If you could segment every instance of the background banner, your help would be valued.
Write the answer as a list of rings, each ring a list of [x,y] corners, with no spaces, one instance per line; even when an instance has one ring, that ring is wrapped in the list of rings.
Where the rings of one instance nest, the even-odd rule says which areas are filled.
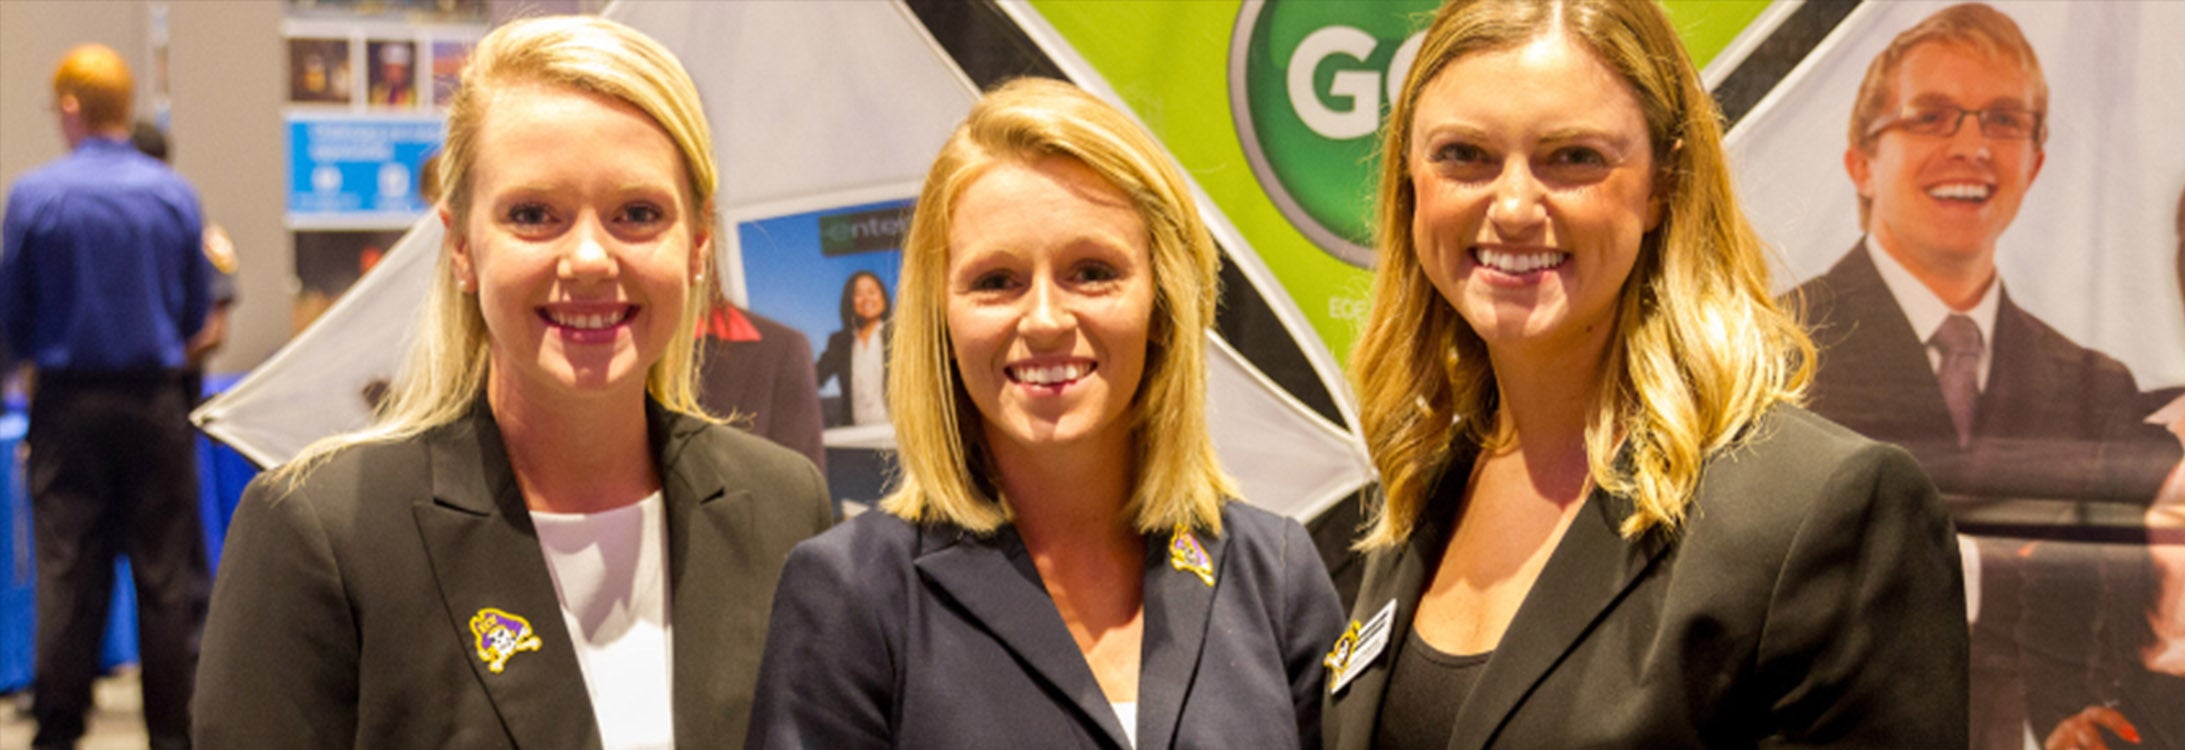
[[[1978,70],[1933,77],[1907,62],[1897,76],[1944,93],[1904,95],[1862,126],[1849,125],[1866,68],[1899,34],[1951,6],[1947,3],[1665,2],[1733,126],[1729,140],[1741,195],[1762,236],[1777,250],[1777,285],[1815,324],[1824,349],[1815,410],[1913,450],[1945,490],[1965,538],[1969,623],[1975,635],[1975,738],[1980,747],[2032,747],[2085,730],[2114,711],[2149,747],[2184,747],[2185,550],[2147,534],[2185,522],[2185,480],[2177,471],[2185,344],[2178,210],[2185,185],[2185,142],[2168,135],[2185,106],[2185,61],[2169,37],[2185,25],[2185,5],[2127,2],[1998,3],[2037,56],[2047,99],[2020,101],[1971,91],[1992,75]],[[1308,521],[1341,585],[1350,591],[1359,494],[1372,479],[1341,368],[1368,300],[1375,133],[1433,1],[1088,3],[1053,0],[899,0],[892,2],[616,3],[606,13],[653,35],[681,55],[704,95],[721,165],[723,296],[804,336],[819,368],[854,291],[853,271],[872,271],[889,297],[896,291],[888,222],[904,210],[936,149],[982,88],[1021,74],[1064,77],[1125,108],[1161,139],[1184,169],[1224,255],[1224,300],[1210,348],[1216,446],[1251,501]],[[428,216],[315,327],[197,416],[208,429],[263,463],[277,463],[317,437],[364,424],[362,388],[391,374],[442,237]],[[1859,217],[1862,190],[1884,216],[1943,216],[1904,228],[1964,226],[1992,261],[1985,362],[1971,438],[1953,430],[1927,349],[1893,295],[1888,250],[1917,251],[1917,230],[1883,248]],[[830,485],[852,510],[885,491],[893,431],[836,417],[824,437]],[[1896,149],[1903,144],[1963,143],[1965,153],[1923,166]],[[1950,138],[1908,130],[1921,110],[1956,118]],[[2036,117],[2043,137],[2012,140],[2007,109]],[[812,395],[837,412],[847,383],[836,380]],[[1836,272],[1863,262],[1874,282],[1859,287]],[[1847,133],[1887,138],[1879,152],[1858,151]],[[1866,341],[1897,360],[1860,361]],[[1904,341],[1873,338],[1902,327]]]

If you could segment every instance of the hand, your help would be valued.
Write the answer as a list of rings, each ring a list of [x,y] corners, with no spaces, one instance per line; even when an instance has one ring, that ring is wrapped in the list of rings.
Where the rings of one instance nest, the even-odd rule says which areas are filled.
[[[2060,722],[2042,744],[2045,750],[2109,750],[2101,729],[2105,728],[2126,742],[2136,745],[2140,743],[2140,736],[2134,725],[2115,709],[2098,705],[2089,707],[2079,713]]]

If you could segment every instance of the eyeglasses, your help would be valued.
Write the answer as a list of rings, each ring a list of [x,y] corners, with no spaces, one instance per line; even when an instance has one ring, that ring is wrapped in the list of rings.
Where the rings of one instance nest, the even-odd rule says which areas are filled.
[[[1980,132],[1985,137],[2001,140],[2025,140],[2035,138],[2042,128],[2043,114],[2035,111],[2011,108],[1994,108],[1978,110],[1938,105],[1915,107],[1885,118],[1869,130],[1868,137],[1874,137],[1892,128],[1916,135],[1946,137],[1957,134],[1966,115],[1977,117]]]

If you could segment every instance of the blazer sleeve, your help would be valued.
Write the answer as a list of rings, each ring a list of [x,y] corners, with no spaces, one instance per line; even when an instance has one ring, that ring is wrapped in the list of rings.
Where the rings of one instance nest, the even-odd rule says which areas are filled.
[[[1758,678],[1767,686],[1775,734],[1762,738],[1761,747],[1889,747],[1964,748],[1968,742],[1969,636],[1963,614],[1963,580],[1954,532],[1935,490],[1909,454],[1895,446],[1869,442],[1832,473],[1833,479],[1796,530],[1775,582],[1758,651]]]
[[[896,570],[860,569],[850,548],[825,543],[845,537],[830,534],[799,545],[789,556],[777,587],[745,746],[750,750],[823,748],[846,750],[891,746],[894,677],[893,646],[866,581],[871,577],[897,574]]]
[[[774,410],[770,422],[770,437],[785,446],[805,455],[824,472],[823,418],[820,412],[816,371],[803,365],[812,358],[809,342],[800,333],[782,326],[779,334],[783,339],[782,352],[773,366],[778,369],[778,376],[772,379],[774,389],[769,402]]]
[[[286,480],[268,475],[253,481],[246,490],[230,527],[203,635],[193,703],[193,743],[200,748],[328,748],[353,746],[356,740],[359,641],[342,574],[324,524],[307,498],[275,489]]]
[[[1282,656],[1293,696],[1293,704],[1302,749],[1312,750],[1322,745],[1322,692],[1325,681],[1324,655],[1341,634],[1345,623],[1341,601],[1309,532],[1294,520],[1284,519],[1282,543],[1283,597],[1285,614],[1278,622],[1282,623]]]

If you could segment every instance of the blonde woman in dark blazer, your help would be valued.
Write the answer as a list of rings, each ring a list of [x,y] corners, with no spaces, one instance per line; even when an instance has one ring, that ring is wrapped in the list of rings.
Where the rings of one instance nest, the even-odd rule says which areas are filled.
[[[1962,747],[1966,744],[1967,634],[1956,544],[1934,489],[1905,451],[1862,438],[1795,406],[1814,359],[1807,335],[1771,301],[1764,250],[1735,205],[1715,110],[1660,6],[1643,0],[1477,0],[1446,3],[1426,32],[1385,133],[1374,309],[1352,361],[1364,429],[1385,487],[1362,545],[1369,554],[1353,626],[1331,655],[1326,737],[1331,748],[1769,747]]]
[[[707,418],[696,404],[691,360],[710,251],[714,161],[695,89],[675,58],[652,40],[609,20],[568,16],[511,22],[479,41],[450,109],[444,172],[446,240],[412,357],[375,427],[325,443],[251,484],[232,524],[204,638],[195,705],[196,744],[205,748],[734,747],[744,734],[774,579],[791,546],[831,523],[823,482],[808,460]]]
[[[889,389],[903,469],[902,486],[873,511],[797,548],[782,574],[749,742],[755,748],[1316,747],[1322,652],[1338,633],[1340,606],[1315,549],[1299,524],[1233,501],[1234,486],[1217,465],[1205,424],[1203,339],[1214,312],[1217,255],[1180,176],[1150,136],[1121,113],[1064,82],[1024,79],[987,94],[943,148],[924,184],[905,251]]]

